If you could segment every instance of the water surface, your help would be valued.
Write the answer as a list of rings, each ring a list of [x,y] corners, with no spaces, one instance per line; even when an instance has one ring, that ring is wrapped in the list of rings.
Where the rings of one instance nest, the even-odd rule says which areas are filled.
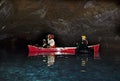
[[[99,59],[93,59],[93,57],[75,56],[56,56],[56,60],[55,64],[49,67],[48,67],[46,62],[43,62],[43,59],[46,59],[41,56],[35,57],[25,57],[27,56],[27,52],[19,50],[20,51],[10,50],[5,50],[1,49],[0,52],[1,55],[0,60],[0,81],[119,81],[120,79],[120,65],[119,60],[116,60],[116,58],[111,59],[107,59],[105,55],[106,54],[101,54],[101,58]],[[82,66],[82,60],[85,60],[86,62],[85,66]],[[111,58],[110,55],[109,58]],[[85,59],[88,58],[87,60]]]

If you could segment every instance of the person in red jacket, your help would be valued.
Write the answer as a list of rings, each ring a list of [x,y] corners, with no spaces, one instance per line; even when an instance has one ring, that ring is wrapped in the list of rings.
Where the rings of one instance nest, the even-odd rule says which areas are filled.
[[[48,44],[48,48],[55,48],[56,47],[55,43],[54,36],[53,34],[48,34],[47,39]],[[52,55],[48,55],[48,62],[47,60],[48,66],[49,66],[53,65],[55,61],[55,54],[50,54]]]

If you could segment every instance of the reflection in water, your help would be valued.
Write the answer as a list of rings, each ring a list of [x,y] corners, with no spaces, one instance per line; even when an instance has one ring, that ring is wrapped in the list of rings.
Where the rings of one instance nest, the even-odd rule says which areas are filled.
[[[90,57],[84,54],[85,55],[73,56],[56,56],[55,60],[57,61],[52,66],[48,67],[46,65],[47,62],[44,62],[42,61],[43,59],[43,56],[31,57],[27,57],[25,58],[24,54],[28,54],[24,52],[26,51],[5,50],[1,49],[0,52],[1,56],[0,63],[0,81],[119,81],[120,79],[119,75],[120,73],[120,64],[116,64],[108,61],[104,61],[103,59],[98,60],[94,60],[94,56],[92,57]],[[45,60],[47,61],[47,57],[44,57]],[[110,59],[110,56],[109,57]],[[26,59],[23,59],[24,58]],[[5,60],[2,60],[3,59]]]
[[[55,55],[43,55],[43,62],[46,62],[47,63],[47,67],[48,66],[54,65],[55,61]]]
[[[48,66],[50,66],[54,64],[55,60],[55,55],[48,55],[47,58],[47,62]]]
[[[86,72],[86,66],[88,59],[89,58],[81,58],[81,68],[82,66],[81,72]]]

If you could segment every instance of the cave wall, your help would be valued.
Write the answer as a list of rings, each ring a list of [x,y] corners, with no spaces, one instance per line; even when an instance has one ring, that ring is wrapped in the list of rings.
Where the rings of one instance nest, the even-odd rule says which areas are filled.
[[[42,43],[42,39],[45,38],[48,33],[52,33],[55,34],[55,38],[57,46],[75,46],[75,43],[79,41],[81,35],[86,35],[88,38],[90,44],[100,43],[104,49],[105,48],[112,49],[110,48],[119,49],[120,47],[120,42],[119,44],[120,38],[120,23],[119,25],[120,17],[120,11],[119,2],[116,0],[65,0],[0,0],[0,40],[6,40],[6,39],[13,42],[21,38],[28,41],[32,41],[41,45]]]

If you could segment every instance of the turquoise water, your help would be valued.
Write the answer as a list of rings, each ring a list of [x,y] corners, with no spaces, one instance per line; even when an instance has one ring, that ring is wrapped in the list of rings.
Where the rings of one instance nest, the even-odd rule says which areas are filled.
[[[84,59],[84,57],[68,56],[57,56],[54,65],[48,67],[46,62],[43,62],[43,60],[42,56],[34,57],[29,57],[25,58],[18,56],[17,57],[13,57],[7,58],[9,57],[3,57],[6,59],[1,58],[0,65],[0,81],[120,81],[120,67],[119,62],[110,61],[102,59],[102,56],[101,59],[93,59],[93,57],[89,57],[87,62],[86,60],[86,62],[85,66],[81,66],[82,61],[80,60]]]

